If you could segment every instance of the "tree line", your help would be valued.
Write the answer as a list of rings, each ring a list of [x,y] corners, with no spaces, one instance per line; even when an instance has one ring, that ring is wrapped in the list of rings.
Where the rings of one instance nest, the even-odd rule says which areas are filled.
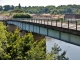
[[[19,10],[23,12],[25,12],[33,14],[40,14],[44,13],[57,14],[62,14],[71,13],[75,14],[76,13],[80,13],[80,5],[64,5],[56,6],[58,7],[51,5],[43,7],[45,6],[28,6],[22,7],[20,3],[18,6],[8,5],[0,6],[0,11],[6,11],[13,10],[11,11]]]

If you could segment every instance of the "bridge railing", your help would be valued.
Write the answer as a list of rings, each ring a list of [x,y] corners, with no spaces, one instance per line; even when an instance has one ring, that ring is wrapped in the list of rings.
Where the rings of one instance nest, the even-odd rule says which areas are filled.
[[[60,27],[71,29],[77,30],[80,30],[80,29],[79,29],[80,25],[78,25],[78,22],[80,21],[73,20],[75,21],[70,20],[64,21],[66,20],[61,20],[57,19],[59,20],[51,19],[39,18],[26,18],[20,19],[22,18],[19,18],[15,19],[12,20],[18,20],[31,22],[36,23],[48,25]],[[73,26],[74,26],[74,27],[73,28]]]
[[[13,18],[10,20],[17,20],[21,21],[30,22],[41,24],[53,26],[65,28],[72,29],[76,30],[80,30],[80,29],[79,29],[80,25],[78,25],[78,21],[74,21],[66,20],[68,21],[62,20],[57,20],[51,19],[47,19],[43,18],[45,19],[41,18]],[[73,22],[74,22],[74,23],[73,24]]]

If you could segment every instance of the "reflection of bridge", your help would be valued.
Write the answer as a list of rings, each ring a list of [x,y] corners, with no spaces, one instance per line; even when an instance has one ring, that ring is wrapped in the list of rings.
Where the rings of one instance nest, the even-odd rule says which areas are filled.
[[[47,36],[49,36],[63,41],[68,42],[73,44],[78,45],[80,46],[80,27],[79,29],[80,25],[77,25],[77,22],[73,24],[72,25],[69,21],[64,23],[63,22],[55,21],[47,19],[28,19],[22,20],[18,19],[20,20],[16,19],[17,20],[13,19],[15,20],[11,19],[13,20],[4,20],[9,24],[13,24],[19,27],[23,30],[25,30],[33,32]]]

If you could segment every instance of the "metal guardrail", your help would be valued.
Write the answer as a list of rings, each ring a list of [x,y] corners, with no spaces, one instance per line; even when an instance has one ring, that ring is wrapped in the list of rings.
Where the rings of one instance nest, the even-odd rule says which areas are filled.
[[[12,20],[28,21],[28,22],[39,23],[40,24],[50,25],[53,26],[53,25],[57,27],[63,27],[63,28],[66,28],[67,27],[68,29],[70,29],[70,24],[72,24],[71,21],[68,20],[66,21],[65,20],[62,21],[61,20],[54,20],[54,19],[43,19],[43,18],[12,18]],[[75,29],[74,30],[77,30],[78,29],[78,25],[77,24],[78,21],[73,21],[75,26]],[[66,24],[66,27],[63,27],[64,25],[63,25],[64,23]],[[55,24],[55,25],[54,24]]]
[[[71,21],[62,21],[50,19],[43,19],[39,18],[41,19],[31,18],[13,18],[11,19],[6,19],[9,20],[17,20],[21,21],[30,22],[41,24],[49,25],[58,27],[62,27],[65,28],[68,27],[66,28],[70,29],[70,24],[72,24]],[[78,24],[77,26],[78,21],[74,21],[75,25],[74,23],[75,27],[74,31],[75,30],[78,30]],[[64,22],[66,25],[65,27],[64,26]],[[54,24],[55,24],[56,25],[54,25]]]
[[[12,18],[12,20],[51,20],[53,19],[43,18]]]

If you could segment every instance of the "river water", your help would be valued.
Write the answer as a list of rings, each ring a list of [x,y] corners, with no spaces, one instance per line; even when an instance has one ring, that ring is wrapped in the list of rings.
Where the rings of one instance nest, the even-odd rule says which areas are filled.
[[[78,46],[68,43],[55,39],[54,38],[46,37],[46,46],[47,52],[50,52],[52,47],[54,46],[54,43],[58,44],[58,47],[59,45],[62,50],[61,52],[66,51],[66,57],[70,58],[68,59],[71,60],[80,60],[80,46]]]

